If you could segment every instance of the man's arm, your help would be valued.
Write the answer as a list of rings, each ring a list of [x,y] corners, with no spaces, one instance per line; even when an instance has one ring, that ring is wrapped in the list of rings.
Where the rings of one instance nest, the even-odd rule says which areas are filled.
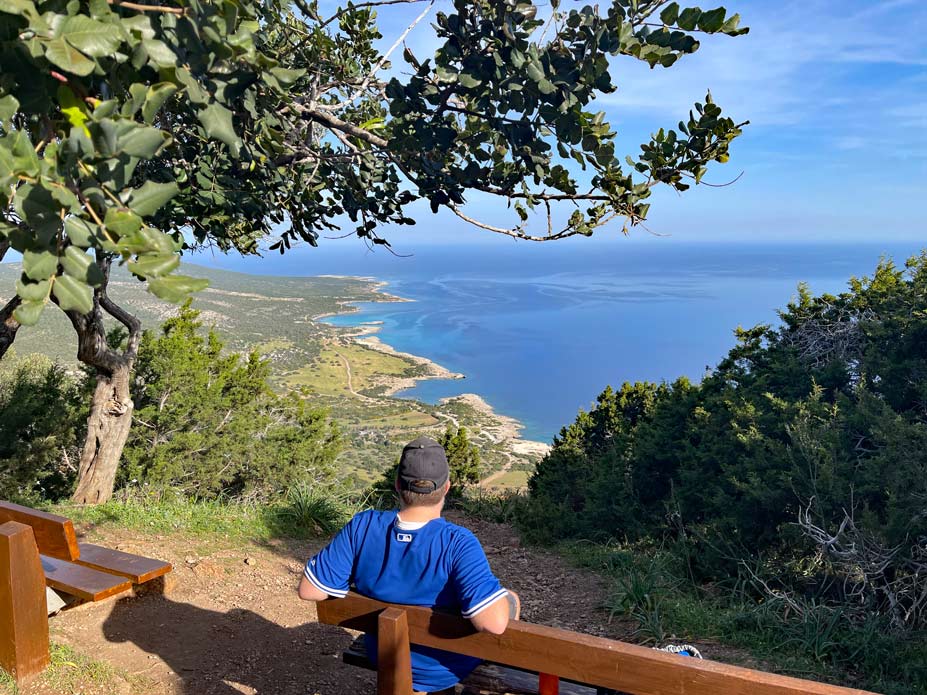
[[[300,599],[308,601],[321,601],[329,598],[329,594],[320,590],[315,586],[303,575],[298,587],[298,594]]]
[[[471,623],[479,631],[499,635],[503,633],[508,625],[510,619],[518,619],[520,605],[518,597],[515,593],[510,591],[507,595],[504,595],[470,618]]]

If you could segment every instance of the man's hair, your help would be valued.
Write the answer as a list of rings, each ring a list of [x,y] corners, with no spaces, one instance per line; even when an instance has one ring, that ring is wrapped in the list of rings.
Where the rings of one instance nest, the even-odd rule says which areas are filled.
[[[434,506],[441,502],[445,496],[445,486],[443,485],[433,491],[426,493],[420,493],[400,488],[399,493],[404,506],[408,507],[421,506]],[[415,487],[428,485],[430,481],[414,481]]]

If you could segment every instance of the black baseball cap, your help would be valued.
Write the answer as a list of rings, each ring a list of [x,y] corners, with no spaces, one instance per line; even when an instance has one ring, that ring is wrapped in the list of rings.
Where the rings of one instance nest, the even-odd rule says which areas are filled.
[[[428,437],[419,437],[406,445],[402,451],[397,474],[397,479],[401,489],[413,492],[427,494],[442,488],[449,478],[449,467],[444,448],[436,441]]]

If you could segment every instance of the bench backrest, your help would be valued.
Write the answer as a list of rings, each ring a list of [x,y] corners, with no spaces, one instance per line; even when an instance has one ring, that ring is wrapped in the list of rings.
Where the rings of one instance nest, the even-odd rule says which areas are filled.
[[[752,670],[711,661],[688,658],[622,642],[519,621],[511,622],[503,635],[476,632],[469,621],[458,616],[435,612],[424,607],[396,606],[350,593],[347,598],[326,600],[317,604],[319,622],[372,633],[376,632],[379,615],[388,608],[401,608],[406,614],[410,643],[438,648],[510,666],[637,695],[819,695],[875,695],[866,691],[840,687]]]
[[[4,501],[0,501],[0,524],[10,521],[21,523],[32,527],[36,543],[41,554],[62,560],[71,561],[78,559],[79,553],[77,538],[71,521],[67,518]]]

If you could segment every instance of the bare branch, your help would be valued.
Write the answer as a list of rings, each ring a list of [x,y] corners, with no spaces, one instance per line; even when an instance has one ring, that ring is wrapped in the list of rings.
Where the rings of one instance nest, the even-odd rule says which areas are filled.
[[[321,124],[333,131],[340,131],[380,148],[387,148],[388,144],[387,140],[378,136],[371,132],[355,125],[340,119],[331,114],[298,104],[295,106],[303,117]]]
[[[338,20],[342,16],[348,12],[363,8],[402,4],[413,4],[423,2],[432,2],[435,0],[374,0],[367,2],[363,2],[354,4],[349,7],[339,9],[336,13],[327,19],[321,22],[320,27],[324,27],[333,22]]]
[[[401,34],[387,51],[383,54],[367,76],[352,94],[349,98],[335,105],[327,105],[323,108],[335,110],[339,109],[351,104],[362,95],[376,75],[383,67],[393,52],[401,45],[412,30],[427,16],[434,4],[435,0],[429,0],[428,5],[419,15]]]
[[[109,4],[120,7],[137,11],[143,12],[166,13],[181,16],[185,15],[186,10],[181,8],[153,5],[147,5],[130,2],[125,2],[121,0],[106,0]]]

